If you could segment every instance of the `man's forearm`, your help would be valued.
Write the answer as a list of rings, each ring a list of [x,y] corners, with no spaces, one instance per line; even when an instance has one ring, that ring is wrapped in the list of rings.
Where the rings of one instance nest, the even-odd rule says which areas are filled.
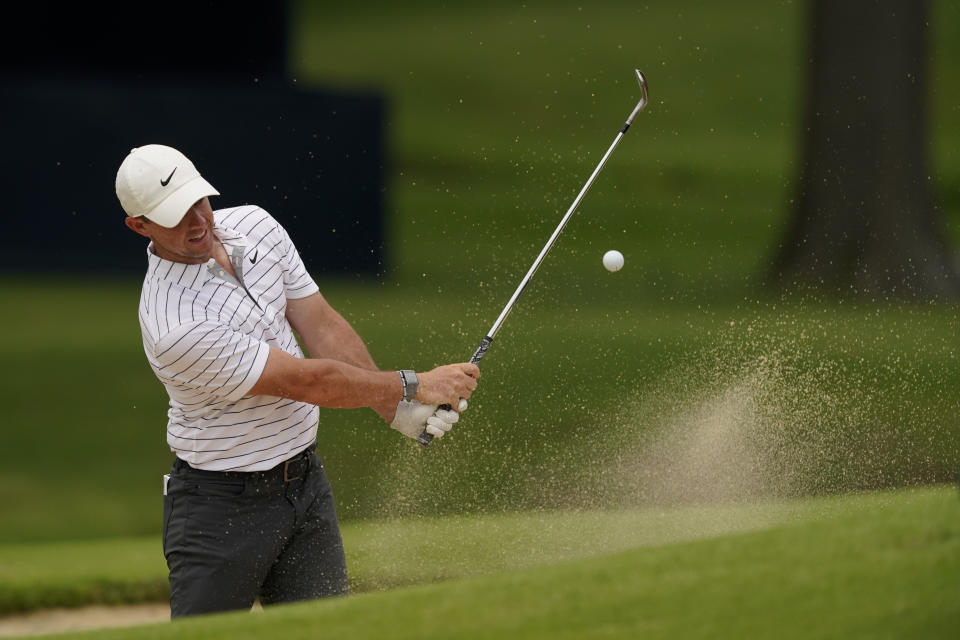
[[[315,358],[327,358],[340,361],[363,369],[374,370],[378,369],[364,342],[348,322],[335,311],[329,319],[329,324],[319,331],[315,332],[311,339],[306,336],[301,337],[311,356]]]
[[[328,358],[303,359],[292,355],[276,347],[270,347],[269,356],[257,382],[249,391],[249,395],[265,395],[283,397],[332,408],[354,408],[370,406],[389,423],[403,394],[402,380],[396,371],[380,371],[357,367],[342,361]],[[469,398],[476,387],[479,370],[475,364],[461,363],[441,366],[421,374],[416,399],[426,405],[449,404],[455,407],[461,398]]]
[[[371,407],[383,415],[394,408],[402,395],[402,383],[396,372],[381,372],[358,367],[338,360],[327,358],[302,359],[294,357],[275,347],[271,347],[269,357],[258,381],[250,391],[250,395],[268,395],[288,398],[330,408],[348,408]]]
[[[343,362],[362,369],[378,370],[363,341],[350,324],[317,293],[306,298],[287,301],[287,317],[309,354],[311,358],[327,358]]]

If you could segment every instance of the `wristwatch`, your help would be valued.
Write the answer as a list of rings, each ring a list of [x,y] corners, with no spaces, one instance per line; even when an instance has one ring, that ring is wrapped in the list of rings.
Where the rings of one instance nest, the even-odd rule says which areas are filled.
[[[403,399],[407,401],[412,401],[416,398],[419,383],[415,371],[411,370],[400,370],[399,372],[403,385]]]

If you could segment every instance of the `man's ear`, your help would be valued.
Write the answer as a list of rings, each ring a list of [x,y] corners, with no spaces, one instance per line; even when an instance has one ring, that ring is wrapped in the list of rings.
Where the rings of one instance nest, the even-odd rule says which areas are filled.
[[[125,225],[135,232],[145,237],[151,237],[147,228],[147,221],[141,217],[133,217],[129,216],[125,218]]]

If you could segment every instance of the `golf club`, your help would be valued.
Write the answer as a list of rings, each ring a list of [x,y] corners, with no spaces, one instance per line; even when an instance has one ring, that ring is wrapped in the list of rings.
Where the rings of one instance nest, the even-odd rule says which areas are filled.
[[[648,104],[648,91],[645,77],[639,69],[634,69],[641,91],[641,98],[592,173],[554,231],[487,334],[483,339],[469,361],[475,364],[480,362],[518,299],[536,272],[578,206],[637,115]],[[434,437],[425,430],[417,438],[418,443],[425,447],[429,445]],[[450,405],[441,405],[440,409],[450,410]]]

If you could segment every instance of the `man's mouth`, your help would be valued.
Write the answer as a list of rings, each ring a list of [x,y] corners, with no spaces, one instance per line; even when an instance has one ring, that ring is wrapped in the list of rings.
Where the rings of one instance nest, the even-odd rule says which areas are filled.
[[[187,238],[189,242],[199,242],[203,240],[206,236],[209,230],[205,228],[200,232],[196,235]]]

